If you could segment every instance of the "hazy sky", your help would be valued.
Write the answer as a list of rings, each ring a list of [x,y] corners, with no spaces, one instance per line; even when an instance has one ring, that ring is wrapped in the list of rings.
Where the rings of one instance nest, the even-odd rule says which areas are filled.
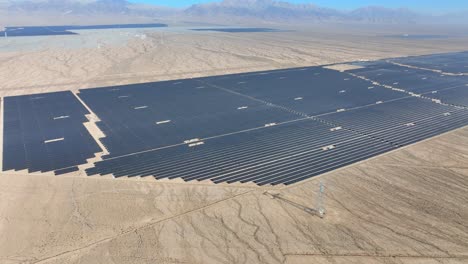
[[[407,7],[416,10],[433,13],[448,12],[464,10],[468,10],[468,0],[373,0],[375,1],[369,0],[285,0],[287,1],[297,3],[311,3],[326,7],[341,9],[350,9],[372,5],[382,6],[395,8],[402,7]],[[190,5],[195,3],[208,2],[213,2],[213,0],[129,0],[134,2],[153,3],[153,4],[169,6],[181,7]]]

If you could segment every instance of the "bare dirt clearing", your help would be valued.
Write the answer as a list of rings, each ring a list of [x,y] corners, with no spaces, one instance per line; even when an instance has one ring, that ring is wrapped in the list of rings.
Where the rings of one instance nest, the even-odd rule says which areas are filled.
[[[233,73],[327,64],[413,55],[459,51],[466,48],[467,37],[461,36],[439,40],[412,40],[384,37],[375,33],[373,29],[339,29],[338,33],[332,34],[334,29],[318,26],[314,28],[300,29],[289,32],[251,33],[229,33],[195,32],[185,28],[174,28],[147,30],[107,30],[84,32],[80,35],[66,36],[16,38],[0,39],[0,80],[2,84],[0,91],[0,96],[37,93],[50,91],[67,90],[132,83],[228,74]]]

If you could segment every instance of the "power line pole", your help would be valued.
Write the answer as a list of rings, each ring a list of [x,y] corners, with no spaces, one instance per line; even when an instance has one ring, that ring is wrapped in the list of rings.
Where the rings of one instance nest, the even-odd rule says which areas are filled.
[[[269,191],[265,191],[263,194],[273,199],[279,200],[300,209],[312,215],[319,216],[317,217],[323,218],[325,217],[326,211],[324,204],[325,186],[322,181],[319,184],[319,191],[317,195],[316,204],[314,208],[303,205],[300,203],[294,201],[289,198],[284,197],[279,193],[270,193]]]
[[[316,209],[317,213],[320,218],[324,218],[326,211],[324,204],[324,200],[325,186],[322,181],[320,181],[319,186],[319,191],[317,199],[317,204]]]

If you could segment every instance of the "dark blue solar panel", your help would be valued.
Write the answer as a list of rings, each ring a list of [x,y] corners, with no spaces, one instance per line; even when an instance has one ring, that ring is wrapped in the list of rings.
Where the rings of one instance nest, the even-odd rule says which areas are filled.
[[[268,28],[200,28],[196,29],[192,29],[190,30],[197,31],[214,31],[228,33],[246,33],[265,32],[280,32],[281,30],[274,29]]]
[[[434,54],[433,55],[417,56],[401,58],[392,59],[392,61],[415,67],[437,70],[444,72],[456,74],[464,73],[468,73],[468,52],[458,52],[454,53]]]
[[[206,80],[208,83],[219,86],[275,104],[313,116],[336,111],[342,109],[358,107],[403,97],[407,95],[374,85],[367,81],[356,78],[344,73],[319,67],[308,68],[282,71],[265,72],[254,74],[240,74],[217,78],[210,78]]]
[[[457,76],[444,75],[430,71],[410,68],[379,61],[380,62],[374,62],[366,63],[364,68],[347,71],[369,79],[378,83],[396,88],[402,89],[409,92],[420,93],[429,93],[431,92],[458,86],[465,85],[467,79]]]
[[[299,118],[300,116],[267,104],[211,87],[195,80],[184,80],[180,81],[153,83],[94,89],[82,90],[79,95],[83,100],[101,119],[97,124],[106,135],[102,140],[109,152],[111,157],[182,143],[187,140],[217,136],[238,131],[264,126],[271,123],[279,123]]]
[[[323,116],[320,118],[338,126],[342,126],[371,137],[387,141],[399,146],[403,146],[464,126],[468,124],[468,110],[460,109],[450,106],[433,103],[429,100],[416,98],[412,97],[387,103],[349,111]]]
[[[428,97],[436,99],[441,100],[441,102],[457,106],[464,107],[468,107],[468,76],[467,79],[467,84],[453,88],[438,91],[425,95]]]
[[[0,36],[12,37],[29,36],[41,36],[62,35],[74,35],[78,34],[70,31],[58,29],[53,29],[46,27],[17,27],[15,28],[8,28],[7,27],[5,31],[0,31]]]
[[[27,169],[31,172],[46,172],[74,166],[86,163],[87,159],[94,157],[94,153],[102,151],[83,125],[87,120],[85,116],[88,112],[75,97],[71,92],[59,92],[55,93],[9,97],[4,98],[4,135],[3,158],[3,171]]]
[[[6,27],[5,31],[0,31],[0,36],[16,37],[19,36],[37,36],[60,35],[74,35],[78,34],[69,30],[80,30],[103,29],[115,29],[120,28],[124,29],[129,28],[145,28],[164,27],[168,26],[165,24],[155,23],[157,24],[126,24],[104,25],[74,26],[70,25],[64,26],[35,26],[13,27]]]
[[[313,120],[305,120],[287,124],[206,140],[204,145],[196,147],[180,146],[107,160],[96,163],[95,167],[87,170],[90,175],[99,174],[103,175],[112,173],[116,177],[127,176],[131,177],[140,176],[154,176],[159,179],[166,178],[181,178],[187,181],[196,180],[211,180],[216,183],[248,182],[252,181],[260,185],[269,184],[290,184],[372,156],[393,149],[393,145],[377,140],[344,130],[332,130],[332,127]],[[326,150],[321,148],[334,145],[334,149]]]
[[[69,167],[71,168],[67,168],[59,170],[58,170],[54,172],[56,176],[57,176],[73,172],[79,171],[79,168],[77,167]]]

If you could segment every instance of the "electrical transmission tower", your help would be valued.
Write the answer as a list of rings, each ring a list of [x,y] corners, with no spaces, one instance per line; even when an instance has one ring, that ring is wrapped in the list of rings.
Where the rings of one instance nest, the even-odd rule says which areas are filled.
[[[317,200],[316,211],[319,217],[322,218],[325,216],[326,212],[326,211],[324,203],[324,198],[325,186],[323,182],[321,181],[320,180],[319,186],[319,190]]]
[[[319,187],[319,191],[317,195],[316,205],[314,208],[303,205],[290,199],[291,198],[284,197],[279,193],[271,193],[267,191],[263,193],[265,195],[273,199],[279,200],[300,209],[312,215],[318,216],[323,219],[326,213],[326,212],[324,204],[324,198],[325,186],[322,181],[321,183],[320,181]]]

